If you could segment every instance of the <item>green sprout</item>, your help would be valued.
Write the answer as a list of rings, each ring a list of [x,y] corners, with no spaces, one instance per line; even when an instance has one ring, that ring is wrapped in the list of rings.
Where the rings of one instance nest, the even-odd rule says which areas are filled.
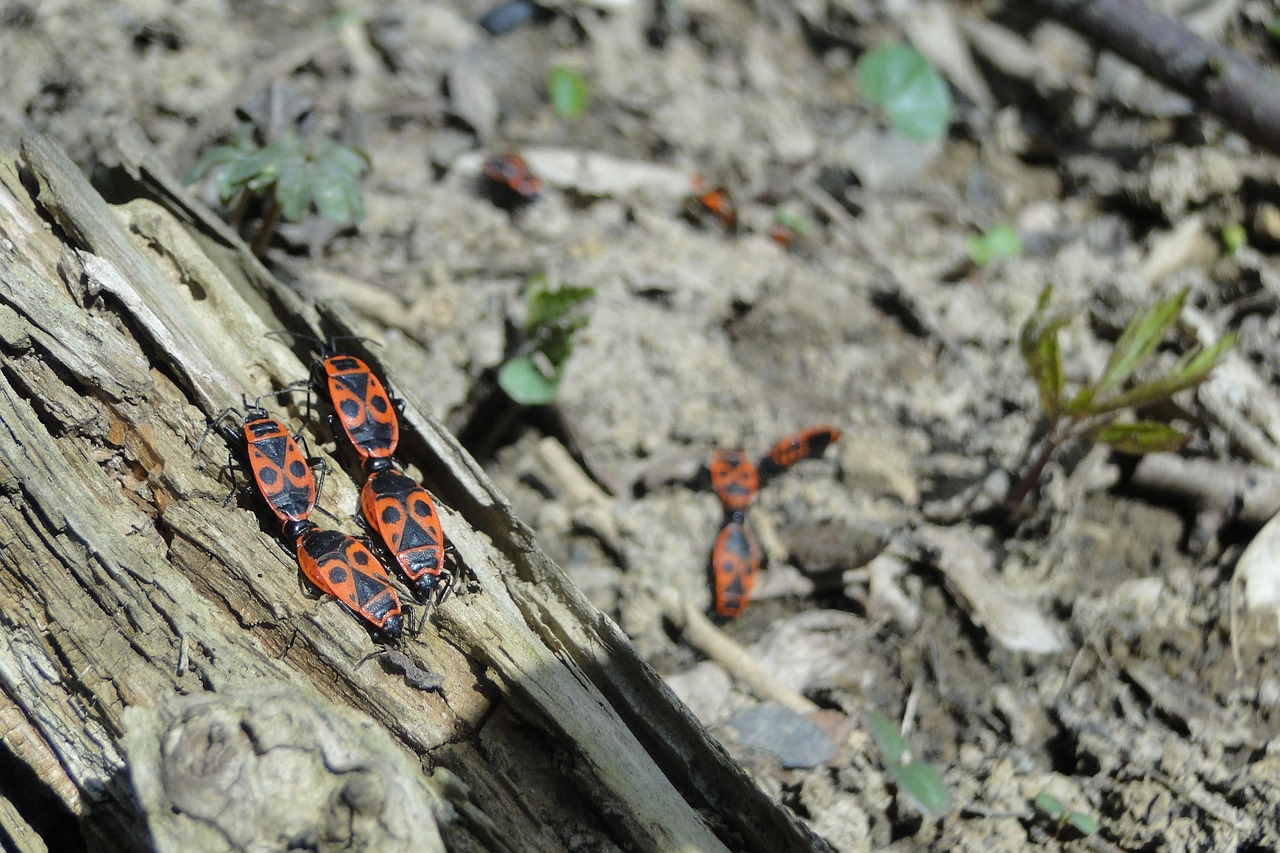
[[[1099,827],[1097,819],[1088,814],[1074,810],[1067,810],[1063,804],[1055,797],[1047,792],[1042,792],[1035,797],[1033,803],[1036,808],[1057,824],[1057,832],[1061,832],[1064,827],[1070,826],[1083,837],[1088,837],[1096,833]]]
[[[920,141],[932,140],[945,133],[951,118],[951,98],[945,80],[918,51],[906,45],[892,44],[876,48],[860,56],[856,65],[857,84],[865,95],[884,110],[893,128],[904,137]]]
[[[813,224],[809,218],[787,206],[778,206],[774,212],[776,223],[790,229],[799,235],[804,236],[809,234],[814,228]]]
[[[369,157],[362,151],[323,137],[305,140],[291,129],[271,144],[258,144],[255,124],[245,123],[230,143],[209,148],[183,179],[189,184],[213,174],[220,199],[225,203],[237,198],[235,220],[239,219],[251,198],[262,198],[265,205],[261,223],[252,247],[254,254],[261,257],[281,215],[287,221],[299,221],[313,209],[323,217],[342,225],[359,224],[364,214],[358,179],[369,167]]]
[[[1232,223],[1222,227],[1221,238],[1224,249],[1228,255],[1234,255],[1247,244],[1248,239],[1246,229],[1240,223]]]
[[[1049,424],[1039,454],[1010,491],[1006,506],[1012,515],[1037,482],[1054,451],[1065,442],[1076,437],[1107,445],[1120,452],[1134,455],[1178,449],[1190,438],[1166,423],[1140,420],[1118,422],[1121,413],[1167,400],[1174,394],[1203,382],[1236,341],[1231,333],[1209,346],[1190,350],[1165,375],[1133,384],[1128,382],[1139,366],[1147,360],[1177,320],[1187,297],[1187,290],[1159,302],[1142,315],[1136,316],[1122,333],[1100,377],[1070,396],[1066,395],[1058,332],[1075,316],[1076,310],[1049,305],[1053,285],[1047,285],[1040,294],[1037,307],[1020,330],[1020,349],[1030,375],[1038,387],[1041,408]]]
[[[552,288],[545,276],[534,276],[525,289],[526,318],[523,327],[524,341],[514,356],[504,363],[498,372],[497,381],[504,392],[517,404],[529,406],[548,404],[554,400],[568,360],[571,354],[574,334],[588,323],[588,316],[578,310],[595,294],[594,288],[567,286]]]
[[[584,113],[588,102],[588,91],[586,82],[582,75],[573,69],[563,66],[556,66],[549,71],[547,81],[547,93],[554,113],[562,120],[573,120]]]
[[[968,241],[968,249],[971,260],[977,267],[984,267],[997,260],[1017,257],[1023,251],[1018,231],[1006,224],[1001,224],[980,235],[970,237]]]
[[[869,723],[872,736],[883,756],[887,770],[899,790],[916,809],[927,818],[935,819],[943,816],[949,812],[951,804],[950,794],[940,772],[932,765],[922,760],[914,758],[910,745],[901,735],[896,725],[883,714],[872,710],[869,715]]]

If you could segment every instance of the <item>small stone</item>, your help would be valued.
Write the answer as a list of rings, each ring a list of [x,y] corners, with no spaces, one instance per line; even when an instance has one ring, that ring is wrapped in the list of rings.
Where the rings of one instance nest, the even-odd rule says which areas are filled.
[[[805,717],[777,703],[768,702],[741,709],[732,715],[727,725],[737,742],[745,747],[775,755],[784,768],[808,768],[822,763],[835,756],[836,748],[823,729]]]

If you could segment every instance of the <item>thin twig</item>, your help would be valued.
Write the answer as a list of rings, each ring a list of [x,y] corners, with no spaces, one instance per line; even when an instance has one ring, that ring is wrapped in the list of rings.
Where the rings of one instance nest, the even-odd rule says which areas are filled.
[[[674,591],[664,589],[658,594],[666,618],[679,630],[686,641],[722,666],[760,698],[775,701],[798,713],[807,715],[819,710],[818,706],[798,692],[783,684],[757,662],[750,652],[732,640],[688,603],[680,599]]]
[[[1149,9],[1139,0],[1035,0],[1040,8],[1066,25],[1128,61],[1152,77],[1193,99],[1200,108],[1212,112],[1253,143],[1280,154],[1280,78],[1228,49],[1199,37],[1175,20]]]

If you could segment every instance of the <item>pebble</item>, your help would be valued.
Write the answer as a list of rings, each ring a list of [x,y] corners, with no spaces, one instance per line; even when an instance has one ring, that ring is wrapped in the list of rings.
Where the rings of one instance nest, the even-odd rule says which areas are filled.
[[[526,0],[511,0],[496,5],[483,15],[479,22],[480,27],[492,36],[500,36],[519,28],[531,20],[535,10],[534,6]]]
[[[737,742],[743,746],[774,755],[785,768],[809,768],[829,760],[835,755],[836,747],[822,728],[805,717],[777,703],[767,702],[741,709],[733,714],[727,725]]]

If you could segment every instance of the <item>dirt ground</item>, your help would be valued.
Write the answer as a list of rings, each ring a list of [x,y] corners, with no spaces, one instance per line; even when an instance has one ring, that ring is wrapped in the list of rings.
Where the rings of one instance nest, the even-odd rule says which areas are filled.
[[[1084,312],[1063,334],[1068,385],[1098,374],[1121,327],[1134,312],[1184,287],[1203,325],[1240,334],[1238,367],[1274,384],[1280,284],[1280,169],[1178,97],[1017,4],[839,0],[755,5],[731,0],[556,0],[501,37],[478,27],[486,2],[12,1],[0,5],[4,111],[52,135],[89,172],[118,124],[138,126],[179,174],[235,127],[234,108],[274,82],[312,101],[316,126],[368,151],[364,223],[340,234],[316,221],[285,227],[267,261],[308,296],[343,301],[377,342],[388,373],[435,401],[436,413],[466,439],[546,547],[763,785],[839,849],[967,849],[1271,850],[1280,845],[1280,683],[1274,650],[1241,617],[1232,568],[1257,526],[1230,524],[1123,485],[1124,460],[1073,447],[1049,467],[1033,513],[1019,525],[994,525],[986,512],[1021,468],[1037,422],[1037,397],[1018,352],[1018,333],[1045,283]],[[688,482],[717,446],[758,453],[797,427],[836,423],[844,439],[765,488],[751,516],[770,560],[750,609],[722,629],[777,681],[823,709],[750,734],[759,697],[684,639],[668,617],[670,590],[703,610],[710,602],[706,560],[722,514],[715,497]],[[552,411],[510,412],[495,401],[492,375],[514,342],[525,281],[537,274],[598,290]],[[853,82],[857,55],[878,44],[909,39],[944,68],[957,104],[948,136],[923,145],[896,137]],[[942,770],[953,803],[946,818],[924,821],[889,780],[865,723],[872,710],[904,723],[916,754]],[[1197,393],[1182,393],[1172,414],[1195,435],[1186,455],[1264,465],[1270,462]],[[1274,62],[1264,29],[1276,9],[1257,0],[1223,0],[1191,16],[1201,33]],[[485,153],[520,150],[549,186],[537,202],[509,212],[481,193],[478,170]],[[736,232],[683,215],[692,175],[731,189],[740,220]],[[546,72],[557,64],[581,71],[591,94],[584,116],[559,121],[545,99]],[[1020,231],[1023,253],[980,269],[969,262],[967,239],[1002,222]],[[1031,800],[1044,791],[1100,823],[1088,840],[1036,813]],[[810,229],[785,247],[768,236],[779,208],[804,218]],[[1243,223],[1250,245],[1227,256],[1218,235]],[[1171,338],[1157,360],[1170,364],[1191,338]]]

